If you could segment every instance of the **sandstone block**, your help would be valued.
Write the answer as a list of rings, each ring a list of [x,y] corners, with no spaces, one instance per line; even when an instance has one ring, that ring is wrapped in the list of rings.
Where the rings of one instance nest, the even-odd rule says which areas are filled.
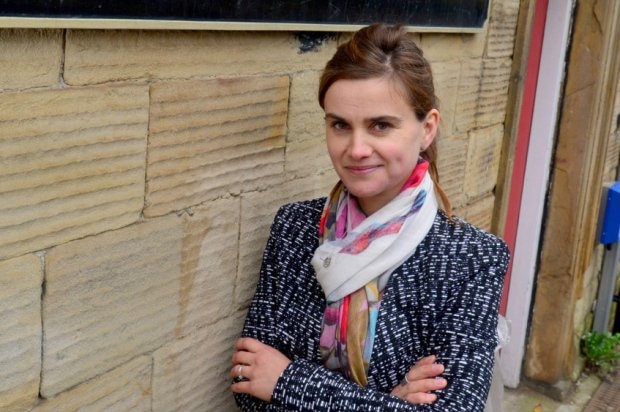
[[[147,175],[146,215],[153,216],[184,208],[231,193],[263,189],[282,180],[289,87],[289,77],[260,77],[201,81],[168,82],[153,84],[151,92],[152,100]]]
[[[323,140],[325,135],[324,118],[324,113],[319,104],[317,96],[318,91],[319,79],[321,73],[317,71],[306,71],[293,74],[291,78],[290,97],[288,121],[288,134],[287,143],[309,140],[319,141]]]
[[[77,238],[126,225],[137,220],[144,202],[144,169],[148,120],[148,88],[141,85],[133,85],[5,93],[0,101],[0,208],[0,259],[41,249]]]
[[[458,89],[456,93],[456,112],[454,118],[454,125],[453,130],[456,132],[465,132],[474,128],[476,124],[476,117],[478,102],[480,95],[480,86],[482,78],[482,59],[472,59],[461,63]]]
[[[335,49],[336,41],[328,40],[315,51],[302,53],[300,42],[293,34],[282,32],[180,31],[130,31],[69,30],[67,36],[65,59],[65,81],[70,85],[99,83],[129,79],[160,79],[255,75],[265,73],[286,74],[299,71],[322,68]]]
[[[469,135],[469,144],[467,154],[467,160],[464,185],[465,187],[465,193],[470,201],[486,195],[492,192],[495,187],[498,173],[502,139],[503,139],[503,125],[500,125],[472,131]]]
[[[231,360],[233,344],[241,332],[243,317],[237,315],[196,331],[182,339],[170,343],[156,351],[153,356],[153,412],[183,412],[204,411],[223,412],[237,410],[230,388],[229,371],[231,367]]]
[[[316,138],[315,140],[311,139],[300,141],[290,142],[287,144],[285,158],[285,172],[288,180],[303,178],[314,175],[318,175],[333,172],[333,167],[328,153],[324,135]],[[324,134],[323,127],[320,131]]]
[[[490,231],[494,206],[495,197],[491,195],[474,202],[474,203],[464,206],[455,210],[455,214],[470,223],[484,230]]]
[[[41,365],[40,353],[41,349],[41,286],[43,278],[42,266],[38,257],[34,255],[28,255],[0,262],[0,410],[7,412],[28,410],[31,405],[36,403],[38,396]]]
[[[456,61],[482,57],[484,52],[488,24],[486,24],[482,32],[473,34],[457,33],[420,33],[420,43],[418,43],[422,49],[426,58],[433,64],[440,61]]]
[[[486,58],[492,58],[511,57],[513,53],[515,36],[519,10],[519,1],[513,0],[501,0],[492,2],[488,33],[487,37]]]
[[[454,128],[454,121],[456,110],[456,100],[459,83],[460,71],[461,65],[456,62],[435,62],[432,66],[435,88],[435,92],[439,100],[439,108],[441,116],[440,125],[440,131],[441,135],[450,135]]]
[[[43,299],[44,332],[43,351],[43,367],[41,393],[44,397],[49,397],[111,369],[134,357],[152,350],[174,338],[175,329],[180,319],[179,298],[182,294],[181,277],[183,222],[179,217],[173,215],[64,244],[49,250],[46,259],[46,290]]]
[[[142,356],[130,361],[123,365],[111,371],[79,385],[49,400],[45,400],[32,410],[32,412],[79,412],[151,412],[151,386],[152,361],[150,357]]]
[[[487,59],[483,61],[482,76],[476,112],[476,126],[480,128],[504,122],[506,114],[506,109],[512,61],[508,58],[502,59]]]
[[[239,266],[236,283],[235,294],[236,308],[245,308],[254,294],[259,275],[263,252],[270,232],[270,226],[279,207],[290,202],[314,198],[328,195],[330,190],[338,180],[332,174],[312,176],[304,179],[291,180],[270,191],[242,194],[242,205],[239,253]]]
[[[1,29],[0,34],[0,72],[0,89],[22,89],[54,85],[59,83],[62,51],[62,30],[15,30]]]
[[[606,153],[604,170],[603,179],[607,181],[614,181],[616,177],[616,173],[618,165],[620,162],[620,130],[610,133],[608,140]]]
[[[620,82],[619,80],[615,94],[615,101],[613,113],[611,117],[610,132],[608,140],[606,153],[604,179],[610,181],[615,180],[617,166],[620,160]]]
[[[199,327],[212,323],[231,313],[232,305],[225,302],[233,302],[233,292],[236,275],[240,211],[240,199],[236,197],[209,202],[208,206],[195,208],[189,213],[183,215],[184,231],[182,250],[181,272],[179,296],[179,313],[174,335],[180,337]]]
[[[466,202],[466,198],[463,185],[465,173],[468,147],[468,139],[466,134],[461,135],[445,136],[440,136],[437,142],[438,150],[438,160],[439,182],[441,186],[448,196],[453,208],[457,208],[461,206]]]
[[[317,95],[320,72],[303,72],[293,75],[291,85],[290,107],[289,112],[287,142],[285,160],[285,169],[287,180],[306,177],[315,174],[319,174],[332,170],[332,165],[326,150],[325,138],[324,113],[318,102]]]
[[[620,116],[620,80],[619,80],[616,88],[615,99],[614,109],[614,113],[612,124],[612,130],[616,130],[620,129],[620,124],[618,124],[618,116]],[[614,120],[615,122],[614,124],[613,122]]]

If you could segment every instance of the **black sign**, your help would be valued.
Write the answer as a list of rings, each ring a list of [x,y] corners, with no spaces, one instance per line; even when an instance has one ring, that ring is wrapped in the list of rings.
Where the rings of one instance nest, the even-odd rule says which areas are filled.
[[[410,26],[435,27],[481,28],[487,18],[489,0],[228,0],[26,0],[0,0],[0,16],[9,17],[53,18],[169,20],[209,22],[279,23],[349,25],[364,25],[375,22],[400,23]]]

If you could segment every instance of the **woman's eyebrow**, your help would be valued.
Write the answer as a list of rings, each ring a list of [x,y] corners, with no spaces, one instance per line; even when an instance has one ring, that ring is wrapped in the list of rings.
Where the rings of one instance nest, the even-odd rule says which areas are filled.
[[[395,125],[399,125],[402,123],[402,119],[400,117],[388,115],[382,115],[374,117],[373,117],[368,120],[373,123],[381,122],[385,122],[390,123]]]
[[[325,117],[326,121],[327,119],[331,119],[335,120],[344,121],[345,119],[335,114],[331,113],[325,113],[324,119]]]
[[[399,116],[384,115],[374,116],[365,120],[369,123],[386,122],[398,125],[402,123],[402,119]],[[346,121],[346,119],[333,113],[325,113],[324,119],[331,119],[341,121]]]

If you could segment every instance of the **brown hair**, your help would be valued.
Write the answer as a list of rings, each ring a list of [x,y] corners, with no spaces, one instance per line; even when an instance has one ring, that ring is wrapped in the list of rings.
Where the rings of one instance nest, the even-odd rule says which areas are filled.
[[[438,107],[438,100],[435,94],[431,68],[422,51],[410,37],[403,26],[390,26],[383,24],[374,24],[356,32],[351,40],[339,46],[331,60],[327,63],[320,80],[318,95],[319,104],[324,108],[325,94],[332,84],[341,79],[355,80],[382,77],[393,78],[401,85],[406,97],[418,120],[423,121],[430,110]],[[421,156],[430,163],[429,171],[435,185],[435,189],[447,214],[451,217],[451,205],[447,196],[439,184],[439,177],[437,167],[437,148],[435,139],[430,146],[421,152]]]

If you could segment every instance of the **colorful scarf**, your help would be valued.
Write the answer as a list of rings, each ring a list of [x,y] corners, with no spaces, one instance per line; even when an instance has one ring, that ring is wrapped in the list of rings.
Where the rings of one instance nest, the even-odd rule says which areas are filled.
[[[319,245],[311,261],[327,299],[320,342],[321,355],[326,367],[339,372],[362,386],[366,386],[368,366],[372,350],[382,293],[392,272],[414,253],[418,245],[430,230],[436,215],[438,207],[428,169],[429,163],[420,159],[401,191],[392,201],[368,217],[362,212],[356,198],[339,182],[332,191],[325,205],[319,227]]]

